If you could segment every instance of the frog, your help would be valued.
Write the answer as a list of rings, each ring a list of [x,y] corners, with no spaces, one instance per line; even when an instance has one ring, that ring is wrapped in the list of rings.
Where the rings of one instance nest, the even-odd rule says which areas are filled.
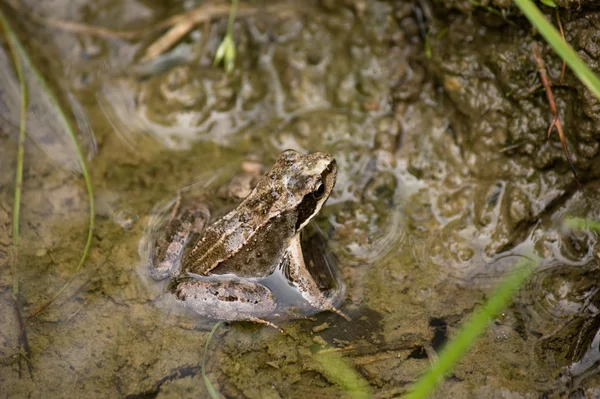
[[[321,152],[303,154],[289,149],[278,155],[272,168],[260,178],[250,193],[232,210],[212,222],[207,207],[202,205],[179,210],[180,196],[176,202],[162,237],[156,241],[150,266],[150,275],[157,280],[170,278],[169,291],[186,307],[204,316],[225,321],[254,321],[271,324],[267,319],[283,318],[294,314],[280,312],[279,299],[266,282],[275,275],[287,282],[315,312],[332,311],[349,320],[351,319],[334,305],[342,299],[344,291],[342,282],[324,287],[314,262],[306,262],[303,254],[301,236],[304,229],[320,211],[332,192],[337,176],[336,160],[329,154]]]

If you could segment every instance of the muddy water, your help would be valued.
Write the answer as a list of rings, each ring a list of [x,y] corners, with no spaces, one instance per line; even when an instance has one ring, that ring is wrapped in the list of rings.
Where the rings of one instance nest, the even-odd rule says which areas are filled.
[[[18,119],[18,90],[5,44],[0,55],[3,70],[0,115],[0,303],[0,392],[3,397],[82,397],[207,397],[200,366],[208,333],[214,322],[183,312],[147,274],[145,241],[157,211],[174,199],[177,191],[194,183],[217,192],[239,174],[244,160],[270,166],[281,149],[333,153],[339,168],[337,186],[316,223],[324,232],[348,291],[342,309],[353,318],[350,322],[328,312],[311,319],[281,322],[287,336],[267,326],[236,322],[220,327],[209,346],[207,374],[225,397],[343,397],[349,395],[312,353],[331,347],[365,378],[374,397],[399,396],[429,364],[444,341],[523,255],[533,253],[543,259],[514,305],[492,324],[445,384],[440,397],[528,397],[597,394],[596,235],[562,228],[564,216],[598,217],[595,175],[594,102],[570,74],[556,93],[567,126],[578,132],[573,151],[587,194],[578,191],[555,138],[545,139],[549,116],[543,92],[529,89],[536,84],[535,68],[529,57],[529,34],[484,13],[475,18],[449,13],[435,14],[423,4],[351,1],[244,3],[236,24],[237,66],[230,75],[211,63],[226,29],[226,15],[217,11],[211,23],[200,24],[160,55],[146,61],[143,56],[164,31],[149,29],[168,16],[186,13],[203,3],[135,1],[119,2],[69,2],[35,5],[42,19],[24,19],[21,34],[74,117],[93,181],[97,218],[90,255],[83,270],[54,304],[27,323],[31,375],[17,345],[19,326],[10,300],[14,278],[10,265],[12,202]],[[75,269],[85,241],[89,204],[74,149],[39,91],[33,97],[37,113],[28,123],[18,275],[24,315],[36,310],[58,291]],[[100,36],[88,29],[77,33],[55,20],[74,21],[115,31],[144,31],[131,39]],[[575,36],[585,15],[571,15],[565,23],[567,33]],[[554,78],[561,64],[549,54],[547,60]],[[431,57],[426,56],[424,40],[428,34]]]

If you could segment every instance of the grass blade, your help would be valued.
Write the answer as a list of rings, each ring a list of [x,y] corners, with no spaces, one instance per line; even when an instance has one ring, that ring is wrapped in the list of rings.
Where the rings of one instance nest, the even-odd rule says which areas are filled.
[[[221,397],[210,380],[207,376],[205,371],[206,369],[206,361],[207,357],[208,347],[213,335],[218,328],[223,322],[221,321],[214,325],[210,332],[205,345],[205,350],[202,358],[201,373],[205,386],[211,398],[212,399],[221,399]]]
[[[238,0],[232,0],[228,21],[227,30],[225,38],[223,39],[216,52],[213,65],[217,65],[223,61],[227,73],[230,73],[234,69],[236,54],[235,43],[233,37],[233,30],[235,18],[238,7]]]
[[[93,191],[91,180],[85,161],[85,158],[78,143],[77,138],[65,113],[60,105],[58,100],[40,73],[36,68],[21,44],[4,13],[0,10],[0,23],[6,32],[10,40],[11,44],[16,50],[17,58],[21,58],[28,69],[32,72],[40,86],[49,98],[56,111],[58,116],[74,145],[81,168],[85,183],[89,199],[89,209],[90,213],[88,231],[87,237],[83,252],[77,267],[73,275],[51,299],[40,308],[28,316],[31,317],[35,316],[55,301],[69,285],[80,271],[84,264],[90,249],[93,235],[93,230],[95,222],[95,211]]]
[[[33,375],[33,369],[30,361],[31,353],[28,341],[25,323],[22,316],[20,300],[19,278],[18,269],[20,255],[19,242],[19,236],[21,195],[23,178],[24,152],[24,146],[25,142],[28,99],[27,87],[22,65],[15,46],[17,39],[14,33],[8,28],[4,19],[0,19],[2,25],[8,40],[7,41],[12,57],[20,88],[20,111],[19,132],[17,148],[17,163],[15,173],[15,183],[13,209],[11,266],[13,278],[12,282],[14,306],[18,320],[19,330],[19,345],[22,345],[26,354],[26,362],[29,373],[32,378]],[[21,375],[21,358],[19,358],[19,375]]]
[[[403,398],[410,399],[424,398],[431,394],[436,387],[466,353],[479,335],[481,335],[487,327],[490,319],[494,318],[510,303],[516,292],[526,280],[530,273],[533,265],[530,261],[523,261],[518,264],[513,272],[503,280],[483,306],[470,317],[457,334],[445,345],[440,354],[438,361],[431,367],[429,371],[418,380],[409,393]]]
[[[16,49],[17,38],[13,31],[9,28],[3,14],[0,11],[0,21],[8,39],[7,41],[13,60],[19,83],[21,97],[19,131],[17,153],[17,162],[15,174],[15,183],[13,213],[12,232],[13,255],[12,260],[13,286],[13,295],[16,300],[19,292],[19,282],[17,265],[19,256],[19,229],[20,215],[21,193],[23,177],[24,147],[26,129],[27,109],[27,89],[21,61]]]

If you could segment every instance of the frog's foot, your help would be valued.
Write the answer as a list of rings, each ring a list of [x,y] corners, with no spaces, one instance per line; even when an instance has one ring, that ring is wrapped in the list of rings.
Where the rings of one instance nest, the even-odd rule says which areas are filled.
[[[330,311],[337,314],[342,317],[347,321],[352,321],[352,319],[346,314],[340,310],[338,309],[330,303],[326,303],[325,306],[321,307],[321,309]]]
[[[283,334],[288,335],[283,329],[279,327],[275,324],[266,320],[255,317],[250,317],[246,320],[251,321],[257,323],[263,324],[271,327],[276,329]]]
[[[176,217],[180,210],[182,201],[182,194],[181,189],[177,191],[176,199],[172,208],[171,211],[170,218],[169,216],[168,222],[172,222]]]
[[[312,306],[322,311],[329,311],[337,314],[343,318],[348,321],[352,321],[352,319],[346,314],[337,308],[333,305],[329,303],[322,305],[315,303],[311,303]],[[317,318],[313,316],[304,314],[297,311],[290,311],[288,310],[286,314],[289,317],[296,319],[307,319],[316,322]]]
[[[313,322],[318,320],[317,319],[314,315],[310,314],[306,314],[306,313],[294,307],[291,307],[286,309],[282,315],[282,319],[291,319],[296,320],[301,319],[313,321]]]

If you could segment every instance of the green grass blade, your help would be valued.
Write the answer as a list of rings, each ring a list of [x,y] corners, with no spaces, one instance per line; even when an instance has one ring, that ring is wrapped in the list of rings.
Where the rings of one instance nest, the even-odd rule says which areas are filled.
[[[227,73],[230,73],[233,69],[235,64],[236,52],[235,43],[233,37],[233,30],[235,18],[238,7],[238,0],[232,0],[232,4],[230,10],[226,34],[216,52],[213,65],[216,66],[223,61]]]
[[[201,374],[206,388],[211,398],[212,399],[221,399],[221,397],[210,380],[207,376],[205,371],[206,369],[206,363],[208,348],[208,346],[215,332],[218,328],[223,322],[220,321],[214,325],[210,332],[205,345],[205,350],[202,359],[201,370]]]
[[[19,229],[20,223],[20,215],[21,195],[23,178],[24,148],[26,133],[26,126],[28,102],[28,94],[25,76],[19,55],[16,48],[16,36],[5,23],[6,21],[2,19],[0,23],[3,27],[13,60],[19,83],[21,100],[20,103],[20,111],[19,132],[17,150],[17,162],[15,174],[15,183],[13,212],[11,269],[13,274],[12,284],[13,292],[14,308],[17,316],[20,334],[19,332],[18,345],[24,349],[25,354],[22,354],[25,359],[29,374],[33,379],[33,365],[29,360],[31,357],[31,352],[27,337],[26,328],[22,315],[20,300],[19,271],[19,266],[20,252],[19,243],[20,233]],[[19,370],[21,367],[21,358],[19,358]]]
[[[26,83],[20,59],[16,49],[16,45],[17,39],[13,31],[9,29],[3,14],[0,13],[0,23],[6,33],[8,46],[9,45],[20,87],[21,100],[20,107],[20,119],[17,152],[17,162],[15,174],[15,182],[13,212],[12,233],[12,239],[13,249],[11,265],[13,276],[13,297],[17,298],[19,291],[18,263],[19,255],[19,231],[20,215],[21,193],[23,177],[24,147],[26,129],[27,109],[27,90]]]
[[[443,348],[436,363],[431,367],[429,371],[418,380],[411,390],[404,398],[410,399],[425,398],[433,392],[436,387],[466,353],[475,341],[486,329],[490,320],[496,317],[510,303],[516,292],[526,280],[532,270],[533,264],[529,261],[522,261],[516,266],[514,271],[504,279],[482,307],[472,315],[453,338]]]
[[[89,209],[90,213],[88,231],[87,237],[83,252],[77,267],[73,275],[54,296],[54,297],[39,309],[32,313],[29,317],[33,316],[40,312],[56,300],[69,285],[80,271],[84,264],[90,249],[93,235],[93,230],[95,222],[95,211],[93,191],[91,180],[85,161],[85,159],[70,123],[57,98],[47,84],[43,77],[34,65],[18,39],[2,10],[0,8],[0,22],[7,33],[16,51],[28,69],[32,71],[40,86],[49,98],[55,109],[59,118],[73,143],[76,151],[84,179],[89,199]]]
[[[533,2],[529,0],[514,0],[514,2],[556,52],[569,66],[585,86],[600,100],[600,80],[587,66],[579,57],[577,53],[563,40],[559,32],[549,23],[541,12]]]
[[[552,0],[540,0],[540,2],[549,7],[555,8],[557,7],[556,3]]]

